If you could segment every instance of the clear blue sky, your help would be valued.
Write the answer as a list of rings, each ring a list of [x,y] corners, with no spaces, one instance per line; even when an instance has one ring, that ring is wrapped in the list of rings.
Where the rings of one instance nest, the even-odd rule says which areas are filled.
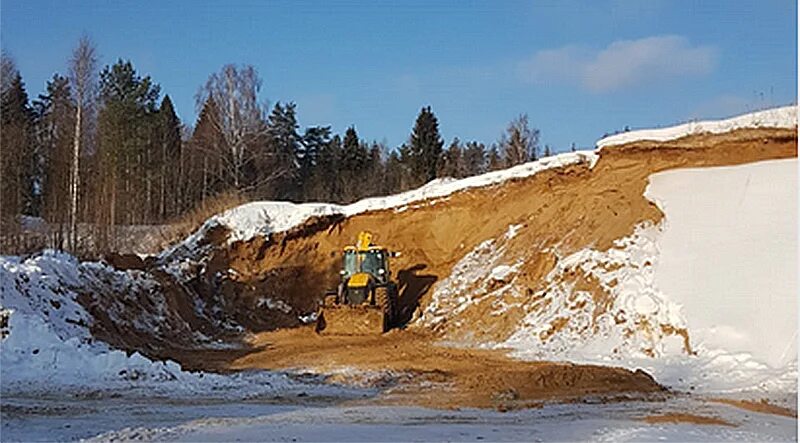
[[[509,120],[523,112],[542,133],[542,140],[561,152],[573,142],[590,147],[605,131],[670,124],[688,119],[722,117],[762,107],[797,101],[797,8],[795,0],[597,1],[318,1],[71,1],[1,0],[0,45],[15,58],[32,97],[40,93],[54,72],[65,72],[66,59],[83,32],[96,41],[103,66],[121,58],[130,59],[140,73],[150,75],[174,101],[180,117],[191,125],[196,117],[193,95],[209,74],[228,62],[254,64],[264,81],[263,100],[296,101],[301,125],[331,125],[339,133],[353,123],[363,138],[387,141],[393,147],[405,141],[420,107],[430,104],[438,117],[444,139],[495,141]]]

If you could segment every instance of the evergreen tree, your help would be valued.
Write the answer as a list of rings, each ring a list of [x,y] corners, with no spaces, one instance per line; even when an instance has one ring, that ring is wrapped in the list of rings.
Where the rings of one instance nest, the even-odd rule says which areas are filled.
[[[342,202],[352,202],[363,196],[367,186],[365,180],[368,174],[369,154],[366,144],[361,142],[355,129],[352,125],[346,130],[342,146],[342,150],[339,175],[340,189]]]
[[[473,176],[486,172],[486,150],[484,144],[473,141],[467,143],[464,148],[463,159],[465,172],[465,176]]]
[[[382,160],[383,154],[387,149],[384,145],[374,141],[369,148],[366,178],[365,182],[367,186],[363,187],[364,191],[360,198],[382,195],[388,195],[389,190],[386,185],[385,178],[385,168]]]
[[[545,157],[549,157],[552,155],[552,151],[549,145],[546,144],[544,148],[543,155]]]
[[[312,200],[331,202],[338,202],[342,201],[342,170],[341,166],[343,154],[342,141],[339,135],[334,135],[329,141],[321,146],[319,151],[317,164],[314,170],[310,194]]]
[[[38,215],[39,198],[40,194],[37,188],[41,177],[38,165],[38,153],[35,148],[34,137],[34,116],[21,75],[15,70],[12,77],[4,87],[0,101],[0,160],[2,164],[0,171],[0,218],[13,225],[14,218],[19,214]]]
[[[233,188],[232,181],[229,188],[225,188],[227,179],[233,175],[228,171],[232,163],[223,161],[230,158],[221,131],[215,122],[218,121],[215,101],[208,99],[204,104],[199,114],[191,136],[186,154],[186,181],[183,194],[185,202],[182,209],[187,211],[197,204],[203,202],[209,197],[219,192]]]
[[[494,171],[499,170],[504,168],[506,163],[496,144],[493,144],[490,149],[488,155],[488,166],[487,164],[488,171]]]
[[[404,172],[403,170],[404,166],[401,161],[400,156],[397,151],[392,151],[388,156],[384,166],[385,196],[403,191],[403,180]]]
[[[456,136],[448,148],[448,149],[443,152],[438,175],[441,177],[461,178],[465,176],[465,168],[460,141]]]
[[[119,59],[114,65],[105,67],[100,76],[101,109],[98,116],[99,128],[98,134],[101,159],[101,169],[105,176],[103,193],[108,199],[105,206],[110,225],[151,222],[154,197],[154,185],[158,169],[155,139],[158,103],[160,88],[149,76],[142,77],[138,75],[131,62]]]
[[[411,171],[416,185],[420,185],[436,178],[438,169],[438,164],[440,160],[442,152],[443,142],[439,132],[438,121],[431,109],[431,106],[427,106],[422,108],[418,116],[410,138],[409,147],[409,151]]]
[[[314,176],[320,165],[320,157],[325,153],[326,147],[331,141],[331,127],[314,126],[306,129],[302,139],[302,154],[299,165],[299,172],[300,182],[302,186],[302,198],[306,201],[313,198],[314,190]]]
[[[75,105],[72,101],[69,80],[62,76],[55,74],[51,80],[47,82],[46,94],[40,96],[34,104],[36,111],[36,143],[42,153],[43,166],[42,164],[43,179],[42,186],[43,199],[42,215],[52,227],[51,247],[65,249],[68,236],[70,205],[71,165],[74,133]]]
[[[299,172],[300,164],[303,154],[301,140],[298,130],[299,126],[296,119],[296,106],[293,102],[283,105],[278,101],[267,119],[267,132],[268,155],[260,160],[255,185],[262,189],[270,189],[270,191],[260,193],[258,197],[297,200],[300,196],[302,185]]]
[[[175,112],[170,96],[167,94],[162,101],[158,114],[158,133],[157,141],[159,145],[160,162],[158,200],[158,209],[159,221],[163,221],[168,217],[176,215],[178,211],[178,203],[181,199],[182,182],[185,176],[185,160],[183,154],[181,135],[181,123]]]

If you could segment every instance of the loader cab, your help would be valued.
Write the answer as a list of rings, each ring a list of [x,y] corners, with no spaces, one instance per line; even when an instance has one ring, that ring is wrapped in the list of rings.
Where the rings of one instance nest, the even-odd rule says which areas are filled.
[[[389,252],[385,249],[377,247],[370,247],[365,250],[358,250],[353,247],[347,247],[344,252],[343,265],[341,274],[343,279],[347,279],[356,274],[361,273],[369,274],[379,285],[388,282],[390,275],[389,263],[388,260]]]

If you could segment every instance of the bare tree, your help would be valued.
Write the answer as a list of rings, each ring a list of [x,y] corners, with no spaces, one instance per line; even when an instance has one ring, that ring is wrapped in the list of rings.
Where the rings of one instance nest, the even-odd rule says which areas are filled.
[[[527,114],[522,114],[509,123],[509,126],[500,141],[506,161],[508,167],[524,163],[530,160],[536,160],[539,156],[539,129],[530,129]]]
[[[97,52],[93,42],[86,36],[82,36],[69,61],[69,75],[75,106],[75,127],[73,138],[72,164],[70,174],[69,237],[70,249],[75,250],[77,243],[77,216],[80,175],[80,155],[82,142],[86,135],[84,129],[88,126],[86,121],[93,111],[96,98],[97,60]]]
[[[4,49],[0,54],[0,91],[5,92],[10,88],[12,80],[17,74],[17,69],[13,58]]]
[[[243,174],[247,165],[258,155],[256,151],[266,135],[266,126],[264,122],[265,106],[259,103],[257,95],[260,90],[262,82],[253,66],[249,65],[238,67],[231,63],[222,67],[220,71],[210,75],[205,85],[201,87],[195,97],[198,114],[205,107],[208,100],[213,101],[215,112],[210,115],[212,123],[219,132],[224,142],[224,155],[220,156],[224,164],[224,170],[236,190],[243,189]]]

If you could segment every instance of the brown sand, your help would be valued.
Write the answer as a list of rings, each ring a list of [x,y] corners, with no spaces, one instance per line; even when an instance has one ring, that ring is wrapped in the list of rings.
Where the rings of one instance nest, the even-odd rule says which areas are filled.
[[[651,424],[688,424],[711,425],[736,427],[736,425],[719,418],[683,413],[667,413],[669,414],[647,416],[642,420]]]

